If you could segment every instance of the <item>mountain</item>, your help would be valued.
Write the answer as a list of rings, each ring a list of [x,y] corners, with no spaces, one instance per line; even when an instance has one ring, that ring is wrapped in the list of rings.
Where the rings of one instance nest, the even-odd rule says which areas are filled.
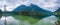
[[[15,12],[19,12],[23,10],[26,10],[31,11],[32,9],[39,12],[51,12],[46,10],[45,10],[37,6],[38,5],[31,4],[30,6],[22,5],[18,6],[17,8],[12,11]]]
[[[58,9],[53,13],[58,13],[53,15],[60,15],[60,8]]]
[[[15,10],[14,8],[13,12],[19,12],[28,7],[24,5],[22,5],[18,6]]]
[[[58,10],[54,12],[56,14],[54,14],[60,21],[60,7]]]
[[[19,6],[16,9],[11,12],[21,12],[24,11],[24,12],[29,12],[30,11],[30,12],[36,12],[35,15],[37,12],[40,12],[38,13],[39,14],[39,16],[36,16],[36,15],[34,16],[35,18],[44,18],[49,16],[52,15],[52,12],[49,11],[48,10],[45,10],[39,7],[37,5],[32,4],[30,6],[22,5]],[[36,16],[36,17],[35,16]]]
[[[60,8],[55,11],[56,12],[60,12]]]

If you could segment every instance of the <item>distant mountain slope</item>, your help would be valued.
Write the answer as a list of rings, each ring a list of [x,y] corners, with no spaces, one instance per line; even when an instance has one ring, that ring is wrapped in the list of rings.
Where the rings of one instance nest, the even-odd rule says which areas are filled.
[[[56,12],[60,12],[60,8],[55,11]]]

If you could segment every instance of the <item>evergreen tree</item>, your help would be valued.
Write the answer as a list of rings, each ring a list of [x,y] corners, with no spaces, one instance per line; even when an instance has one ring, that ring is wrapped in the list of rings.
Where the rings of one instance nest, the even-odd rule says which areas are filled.
[[[2,12],[0,8],[0,19],[2,16]]]

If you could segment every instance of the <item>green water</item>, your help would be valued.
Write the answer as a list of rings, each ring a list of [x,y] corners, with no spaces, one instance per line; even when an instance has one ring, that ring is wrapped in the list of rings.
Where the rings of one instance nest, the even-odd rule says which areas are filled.
[[[18,20],[20,25],[55,25],[55,22],[59,19],[56,16],[50,16],[42,19],[38,19],[33,17],[30,17],[30,16],[23,16],[23,15],[11,15],[11,17],[7,17],[8,20],[8,23],[7,23],[9,25],[9,23],[13,23],[13,24],[10,25],[14,25],[14,21],[16,23],[17,22],[18,25],[17,19]],[[12,19],[10,20],[10,18]],[[12,20],[12,22],[10,22]],[[12,18],[11,17],[12,17]],[[16,24],[15,25],[16,25]]]
[[[32,17],[19,15],[12,15],[14,18],[21,21],[20,24],[21,25],[55,25],[55,22],[59,19],[57,17],[53,16],[41,19],[36,19]],[[53,21],[54,21],[54,22],[53,23]]]
[[[27,16],[17,15],[13,15],[13,17],[19,20],[23,21],[27,21],[31,24],[33,24],[40,20],[41,19],[36,19],[32,17]]]

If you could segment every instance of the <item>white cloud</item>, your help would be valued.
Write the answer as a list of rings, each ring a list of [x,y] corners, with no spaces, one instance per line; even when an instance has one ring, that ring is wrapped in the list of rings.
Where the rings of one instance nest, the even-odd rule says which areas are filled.
[[[1,2],[3,3],[0,3],[0,4],[4,5],[5,2],[7,6],[7,11],[11,11],[14,10],[14,9],[22,4],[27,5],[25,6],[29,6],[31,3],[36,5],[42,8],[43,9],[48,10],[52,12],[57,11],[55,10],[59,8],[57,8],[57,4],[56,2],[55,4],[56,0],[47,0],[47,3],[46,0],[2,0],[4,1],[0,1]],[[2,11],[4,10],[3,8]]]

